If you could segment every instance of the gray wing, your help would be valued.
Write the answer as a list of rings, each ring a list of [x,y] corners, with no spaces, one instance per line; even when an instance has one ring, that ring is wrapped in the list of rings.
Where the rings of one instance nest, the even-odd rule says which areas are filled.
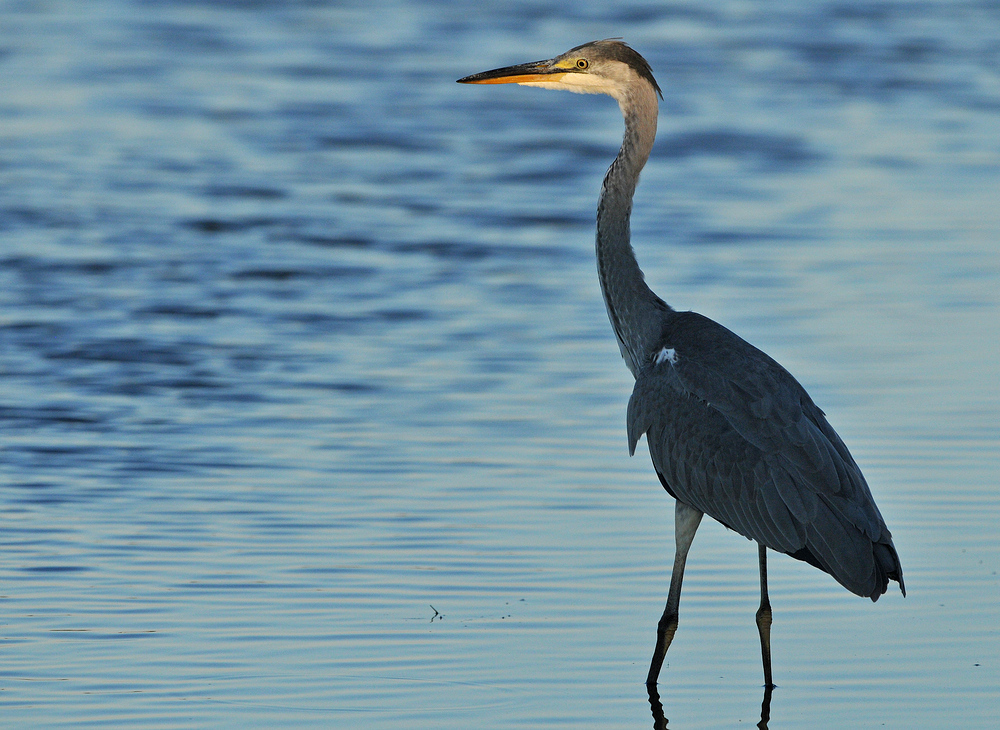
[[[628,435],[631,454],[640,436],[646,435],[653,463],[664,487],[679,500],[697,508],[744,536],[821,568],[854,593],[875,599],[885,591],[889,577],[902,583],[902,573],[890,535],[861,472],[846,447],[801,385],[779,363],[717,323],[694,313],[667,313],[663,340],[638,371],[628,410]]]

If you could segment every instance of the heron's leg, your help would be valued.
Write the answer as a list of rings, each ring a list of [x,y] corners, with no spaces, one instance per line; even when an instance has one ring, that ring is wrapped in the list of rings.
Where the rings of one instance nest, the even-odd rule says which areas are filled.
[[[759,543],[759,562],[761,597],[760,606],[756,614],[756,621],[760,638],[765,685],[768,692],[773,688],[771,660],[770,633],[772,621],[772,613],[767,590],[767,578],[766,549],[764,545]]]
[[[668,597],[664,611],[659,621],[657,633],[657,641],[647,678],[647,686],[655,686],[667,651],[672,641],[678,625],[678,610],[684,570],[689,550],[703,515],[700,510],[677,501],[675,507],[675,556]]]

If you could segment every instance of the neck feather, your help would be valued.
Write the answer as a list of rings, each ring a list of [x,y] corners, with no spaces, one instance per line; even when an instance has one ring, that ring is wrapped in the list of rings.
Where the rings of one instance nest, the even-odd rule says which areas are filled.
[[[634,375],[648,352],[656,345],[661,333],[663,312],[670,309],[647,286],[630,243],[630,220],[632,201],[640,173],[649,156],[656,133],[657,102],[654,90],[647,84],[632,85],[632,91],[618,99],[625,121],[625,133],[621,149],[605,177],[598,206],[596,248],[599,279],[610,319],[624,359]]]

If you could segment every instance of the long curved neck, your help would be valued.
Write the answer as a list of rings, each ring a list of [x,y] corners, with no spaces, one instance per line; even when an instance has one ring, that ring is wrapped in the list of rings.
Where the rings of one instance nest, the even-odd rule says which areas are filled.
[[[658,108],[654,89],[644,83],[633,87],[618,99],[625,121],[625,134],[620,152],[608,171],[603,184],[597,212],[596,252],[599,278],[609,317],[627,365],[635,375],[645,355],[656,345],[661,333],[663,312],[670,309],[647,286],[630,243],[630,219],[633,197],[640,173],[648,158],[655,138]]]

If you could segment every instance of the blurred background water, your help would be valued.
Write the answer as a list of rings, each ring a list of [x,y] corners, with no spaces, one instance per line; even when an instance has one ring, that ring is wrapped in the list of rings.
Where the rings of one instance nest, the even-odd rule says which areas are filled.
[[[672,501],[657,484],[644,451],[628,459],[623,416],[632,385],[607,323],[593,264],[594,210],[602,176],[619,145],[622,121],[613,100],[514,87],[462,87],[455,78],[501,65],[553,56],[589,39],[622,36],[647,57],[664,91],[658,140],[634,204],[633,239],[648,281],[673,306],[710,315],[776,357],[805,384],[864,468],[903,560],[909,597],[891,592],[876,604],[851,596],[818,570],[778,555],[771,562],[775,680],[771,727],[996,727],[1000,716],[1000,346],[1000,7],[994,2],[727,1],[675,2],[292,2],[3,0],[0,14],[0,725],[7,727],[649,727],[644,681],[672,561]],[[733,727],[759,719],[762,680],[754,621],[758,582],[753,544],[706,520],[689,559],[680,626],[659,686],[671,728]]]

